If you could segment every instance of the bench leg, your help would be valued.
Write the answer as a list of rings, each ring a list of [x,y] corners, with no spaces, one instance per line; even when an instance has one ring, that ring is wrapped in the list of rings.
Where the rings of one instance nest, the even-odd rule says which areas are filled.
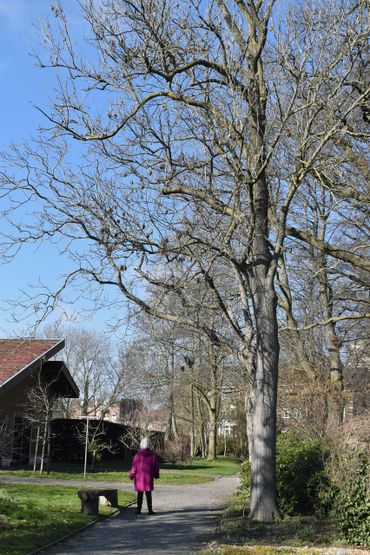
[[[81,500],[81,512],[85,514],[92,515],[98,515],[99,513],[99,497],[95,497],[97,498],[87,500],[85,501]]]

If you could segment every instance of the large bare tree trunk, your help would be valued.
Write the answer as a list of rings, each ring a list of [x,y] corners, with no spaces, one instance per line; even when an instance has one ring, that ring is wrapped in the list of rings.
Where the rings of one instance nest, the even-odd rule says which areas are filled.
[[[252,170],[253,183],[249,185],[251,198],[251,239],[250,248],[251,262],[246,271],[246,275],[253,304],[256,344],[255,364],[252,377],[252,394],[250,398],[250,422],[252,438],[250,445],[251,474],[250,497],[250,517],[263,522],[272,521],[279,517],[276,486],[276,416],[279,349],[277,317],[276,311],[277,299],[274,287],[277,259],[271,255],[269,239],[269,211],[270,195],[265,171],[266,151],[266,111],[268,94],[261,55],[266,36],[266,32],[258,15],[258,9],[250,10],[248,19],[250,44],[247,59],[251,82],[248,93],[250,140],[251,149],[247,155],[248,165]],[[281,231],[284,227],[283,218],[279,241],[283,242]]]
[[[250,517],[263,522],[272,521],[279,517],[276,486],[276,415],[279,349],[277,317],[276,311],[277,299],[274,284],[276,261],[271,254],[269,244],[269,228],[268,223],[269,191],[264,168],[265,152],[266,99],[267,93],[261,59],[257,53],[258,45],[252,39],[251,54],[248,59],[249,67],[254,77],[254,84],[249,91],[249,104],[251,115],[251,139],[254,149],[249,161],[250,166],[255,168],[256,180],[251,191],[253,198],[253,229],[251,249],[252,262],[247,271],[247,278],[252,299],[255,325],[256,343],[255,365],[252,378],[252,394],[250,398],[250,421],[252,440],[250,444],[251,475],[250,498]],[[251,25],[252,36],[258,36],[257,23],[255,19]]]
[[[250,420],[249,444],[251,467],[250,504],[250,517],[256,520],[267,522],[279,517],[276,486],[276,410],[279,350],[278,331],[276,313],[276,295],[272,285],[267,285],[259,280],[255,280],[253,294],[253,299],[256,323],[256,356],[254,373],[252,379],[252,394],[249,405],[250,412],[248,416]]]

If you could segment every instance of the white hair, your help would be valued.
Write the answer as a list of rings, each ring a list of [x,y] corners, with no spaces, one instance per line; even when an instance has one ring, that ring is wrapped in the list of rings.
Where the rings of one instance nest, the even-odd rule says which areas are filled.
[[[140,441],[140,448],[143,449],[150,448],[150,442],[149,438],[145,437]]]

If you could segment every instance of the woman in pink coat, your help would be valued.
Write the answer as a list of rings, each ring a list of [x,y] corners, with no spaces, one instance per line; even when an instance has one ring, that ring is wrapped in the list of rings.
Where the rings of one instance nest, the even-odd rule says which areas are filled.
[[[140,448],[138,452],[134,457],[130,474],[130,479],[134,480],[135,490],[137,493],[137,507],[136,514],[141,514],[141,511],[143,499],[143,494],[145,491],[149,515],[150,514],[155,514],[152,508],[152,497],[151,493],[154,488],[153,481],[154,478],[159,479],[159,471],[158,456],[150,449],[149,438],[143,438],[140,443]]]

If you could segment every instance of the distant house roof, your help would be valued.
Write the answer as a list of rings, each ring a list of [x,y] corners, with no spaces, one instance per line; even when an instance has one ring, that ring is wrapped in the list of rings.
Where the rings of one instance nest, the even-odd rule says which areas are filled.
[[[63,348],[65,344],[64,340],[58,339],[33,339],[25,338],[23,339],[0,339],[0,395],[17,383],[28,376],[32,371],[45,365],[46,362]],[[78,389],[66,366],[62,363],[58,363],[60,371],[68,381],[70,391],[73,397],[78,397],[79,393]],[[52,363],[48,362],[49,372]]]

